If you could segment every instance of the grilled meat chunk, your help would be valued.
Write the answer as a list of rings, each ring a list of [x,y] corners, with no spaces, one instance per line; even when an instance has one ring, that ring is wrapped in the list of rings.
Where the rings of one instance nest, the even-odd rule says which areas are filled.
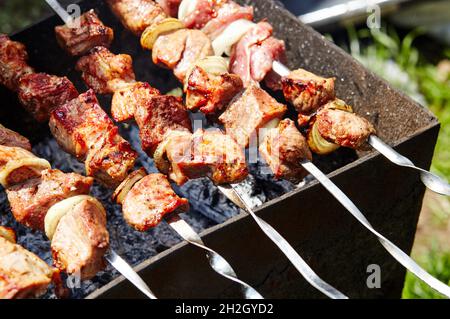
[[[114,93],[111,105],[111,110],[112,116],[115,121],[120,122],[126,121],[134,118],[136,110],[139,106],[145,104],[149,101],[152,96],[160,95],[160,92],[156,89],[150,86],[150,84],[142,82],[137,82],[122,87]]]
[[[97,46],[109,47],[114,37],[114,33],[112,29],[108,27],[106,27],[98,17],[94,10],[90,10],[82,15],[75,21],[73,26],[64,25],[55,27],[56,38],[60,46],[72,56],[81,56],[87,54],[92,49]]]
[[[43,73],[34,73],[23,76],[20,80],[18,93],[20,102],[28,112],[32,114],[37,121],[44,122],[48,121],[51,111],[61,105],[79,96],[79,94],[72,82],[67,78],[54,76]]]
[[[273,62],[276,60],[284,60],[285,50],[285,45],[283,41],[276,39],[272,36],[273,28],[268,22],[260,22],[253,28],[249,30],[233,48],[230,64],[231,73],[239,75],[242,79],[246,88],[254,82],[259,82],[266,78],[271,72]]]
[[[316,116],[316,122],[319,133],[325,140],[344,147],[348,147],[354,149],[360,149],[371,135],[376,133],[375,129],[369,121],[353,113],[341,110],[324,107],[323,109],[319,110]]]
[[[282,79],[283,92],[286,99],[288,101],[292,104],[299,113],[307,115],[315,111],[320,107],[329,101],[333,100],[335,97],[334,84],[335,78],[324,78],[306,71],[302,69],[298,69]]]
[[[286,119],[281,121],[277,127],[269,129],[266,134],[259,147],[260,153],[271,169],[276,179],[285,179],[297,183],[301,181],[307,174],[301,165],[301,161],[305,159],[312,160],[312,155],[305,138],[296,127],[294,122],[290,119]]]
[[[205,114],[216,114],[223,110],[229,103],[243,88],[243,84],[241,78],[236,75],[228,73],[216,76],[208,73],[197,65],[188,76],[186,88],[186,105],[189,110],[199,110]]]
[[[123,85],[135,81],[135,76],[132,63],[132,57],[126,54],[122,54],[116,55],[112,53],[105,47],[97,47],[92,50],[90,54],[81,58],[76,65],[76,69],[82,73],[82,77],[87,86],[94,90],[98,94],[112,94]]]
[[[242,95],[234,100],[223,114],[219,117],[219,121],[225,126],[227,134],[231,136],[243,147],[248,147],[251,137],[256,137],[258,133],[257,130],[263,127],[269,122],[277,118],[282,118],[287,110],[286,106],[279,103],[264,90],[254,85],[246,89]]]
[[[49,208],[61,200],[78,195],[88,194],[93,182],[92,178],[85,177],[73,173],[67,174],[57,170],[43,170],[40,177],[27,180],[20,184],[15,185],[7,189],[7,194],[13,215],[18,222],[26,226],[36,230],[44,230],[44,218]]]
[[[34,254],[20,246],[9,241],[4,238],[0,237],[0,299],[12,299],[31,298],[38,297],[45,293],[48,287],[57,273],[57,270],[51,267]]]
[[[99,105],[94,93],[91,89],[77,98],[56,109],[52,112],[49,125],[52,132],[58,143],[68,152],[77,157],[78,160],[85,162],[86,167],[86,171],[89,176],[94,176],[107,186],[116,186],[125,178],[127,173],[131,170],[137,157],[137,153],[131,148],[131,145],[120,136],[117,128],[112,121]]]
[[[109,235],[106,226],[106,213],[104,208],[98,201],[93,198],[87,198],[70,209],[60,220],[53,236],[51,246],[54,263],[57,268],[70,274],[79,274],[82,280],[87,280],[92,278],[105,267],[104,255],[109,247]]]
[[[0,83],[13,91],[17,91],[19,81],[21,77],[27,74],[33,73],[35,71],[27,64],[28,60],[28,54],[24,45],[18,42],[13,41],[6,35],[0,33]]]
[[[11,228],[2,226],[0,226],[0,237],[1,237],[11,242],[12,243],[16,243],[16,235],[15,231]]]
[[[156,226],[161,222],[165,215],[175,212],[184,212],[189,210],[189,204],[187,199],[181,198],[175,193],[165,175],[159,174],[150,174],[145,177],[135,184],[125,197],[122,208],[125,220],[136,229],[140,231],[145,231]]]
[[[17,147],[22,148],[26,150],[31,151],[31,145],[28,139],[25,137],[7,128],[0,124],[0,145],[12,147]]]
[[[180,4],[183,1],[181,0],[156,0],[156,1],[161,7],[164,11],[167,16],[172,17],[177,17]]]
[[[249,6],[241,6],[233,1],[215,1],[219,5],[215,4],[214,13],[211,19],[207,21],[202,28],[202,31],[212,40],[218,37],[226,27],[235,21],[242,19],[252,21],[254,16],[253,7]]]
[[[186,182],[190,179],[194,179],[208,177],[216,184],[238,183],[247,177],[248,173],[245,157],[243,150],[230,136],[224,134],[218,130],[207,131],[203,130],[197,130],[194,134],[174,132],[168,134],[165,141],[157,151],[158,155],[166,159],[169,165],[165,168],[159,167],[164,173],[168,173],[171,179],[180,185]],[[156,157],[154,161],[159,161]]]
[[[114,14],[120,19],[125,28],[137,35],[140,36],[146,28],[166,18],[167,16],[164,12],[163,8],[152,0],[106,0]]]
[[[156,40],[152,53],[153,61],[156,64],[161,64],[173,70],[176,77],[182,82],[183,82],[187,72],[196,61],[208,56],[213,55],[213,52],[210,40],[204,33],[198,30],[181,29],[161,36]]]
[[[146,101],[138,106],[135,115],[135,119],[140,129],[140,136],[143,150],[151,157],[154,153],[159,144],[163,141],[167,132],[171,130],[185,131],[190,132],[192,129],[191,123],[189,115],[184,106],[181,98],[170,96],[152,96]]]

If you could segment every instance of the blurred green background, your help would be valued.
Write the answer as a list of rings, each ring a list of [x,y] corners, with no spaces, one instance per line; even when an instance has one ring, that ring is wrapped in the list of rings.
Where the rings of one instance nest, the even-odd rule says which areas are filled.
[[[450,180],[450,48],[440,47],[431,58],[422,52],[416,42],[421,40],[426,43],[429,39],[423,37],[421,30],[413,30],[409,33],[400,36],[395,29],[386,25],[382,31],[370,31],[366,29],[357,30],[348,26],[348,33],[345,40],[336,42],[362,63],[387,80],[394,86],[403,91],[422,104],[430,108],[439,119],[442,125],[433,163],[432,170]],[[413,253],[413,257],[417,260],[432,274],[442,281],[450,284],[450,201],[442,196],[427,193],[424,202],[423,209],[419,223]],[[23,28],[38,20],[51,12],[42,0],[0,0],[0,33],[9,33]],[[441,298],[438,294],[419,281],[411,274],[407,274],[403,296],[405,298]]]

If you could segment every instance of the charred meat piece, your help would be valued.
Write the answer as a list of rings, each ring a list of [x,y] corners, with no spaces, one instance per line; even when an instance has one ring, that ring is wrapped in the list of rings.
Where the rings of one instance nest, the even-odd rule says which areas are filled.
[[[112,116],[116,122],[121,122],[126,121],[134,118],[136,110],[140,105],[143,105],[149,101],[152,96],[160,95],[160,92],[156,89],[150,86],[150,84],[141,82],[137,82],[122,87],[114,93],[111,105],[111,110]]]
[[[176,77],[182,82],[183,82],[187,72],[196,61],[208,56],[213,55],[213,52],[210,39],[202,32],[197,30],[182,29],[160,36],[156,41],[152,52],[153,62],[156,64],[161,64],[173,70]]]
[[[136,110],[135,119],[140,129],[140,136],[142,144],[142,148],[149,156],[153,156],[154,153],[159,144],[163,141],[167,132],[171,130],[185,131],[190,132],[192,129],[191,123],[189,115],[184,106],[181,99],[173,96],[152,96],[146,101],[138,106]]]
[[[248,147],[251,137],[256,137],[258,133],[257,130],[263,127],[269,122],[278,118],[282,118],[287,110],[286,106],[279,103],[264,90],[254,85],[246,89],[242,95],[234,100],[223,114],[219,117],[219,121],[225,126],[227,134],[231,136],[243,147]]]
[[[168,163],[167,170],[172,180],[181,185],[190,179],[194,179],[208,177],[216,184],[238,183],[247,177],[248,173],[245,157],[243,150],[230,136],[224,134],[218,130],[208,131],[198,130],[193,134],[184,133],[180,134],[179,132],[168,134],[165,143],[161,144],[164,149],[162,152]],[[159,161],[156,157],[154,161]]]
[[[7,128],[0,124],[0,145],[12,147],[17,147],[22,148],[26,150],[31,151],[31,145],[28,139],[25,137]]]
[[[55,27],[55,32],[59,45],[72,56],[81,56],[87,54],[92,49],[97,46],[109,47],[114,37],[114,33],[112,29],[108,27],[106,27],[98,17],[94,10],[90,10],[82,15],[75,21],[73,26],[64,25]]]
[[[167,16],[164,12],[163,8],[152,0],[106,0],[115,15],[120,19],[125,28],[137,35],[140,36],[147,27],[166,18]]]
[[[183,1],[181,0],[156,0],[156,1],[161,7],[164,11],[167,16],[172,17],[177,17],[180,4]]]
[[[10,39],[7,35],[0,34],[0,83],[13,91],[17,91],[19,81],[21,77],[27,74],[33,73],[35,71],[27,64],[28,60],[28,54],[24,45],[18,42],[12,41]]]
[[[185,212],[190,208],[187,199],[181,198],[175,193],[165,175],[159,174],[150,174],[145,177],[135,184],[133,188],[129,191],[124,200],[122,208],[125,220],[136,229],[140,231],[145,231],[156,226],[161,222],[165,215],[176,212]]]
[[[132,63],[132,57],[126,54],[114,54],[104,47],[97,47],[92,50],[90,54],[81,58],[76,65],[76,69],[82,73],[82,77],[87,86],[92,89],[98,94],[112,94],[123,85],[135,81],[135,76]]]
[[[214,9],[214,14],[210,20],[203,26],[202,31],[212,40],[219,36],[224,29],[229,25],[235,21],[242,19],[252,21],[254,16],[253,7],[249,6],[241,6],[233,1],[221,1],[219,0]]]
[[[61,105],[79,96],[79,94],[73,83],[68,78],[49,75],[44,73],[34,73],[23,76],[20,80],[18,93],[20,102],[24,107],[37,121],[44,122],[48,121],[51,111]]]
[[[329,101],[335,98],[334,84],[335,78],[324,78],[306,71],[302,69],[298,69],[282,79],[283,92],[286,99],[288,101],[292,104],[299,113],[307,115],[315,111],[320,107]]]
[[[26,226],[36,230],[44,230],[44,218],[49,208],[60,201],[77,195],[88,194],[93,182],[92,178],[85,177],[73,173],[67,174],[57,170],[46,170],[41,172],[41,177],[30,179],[20,184],[15,185],[7,189],[7,194],[13,215],[18,222]]]
[[[326,140],[337,145],[354,149],[360,149],[371,135],[376,133],[375,129],[369,121],[353,113],[341,110],[324,107],[324,108],[318,111],[316,118],[316,122],[317,128],[321,136]]]
[[[296,127],[294,122],[290,119],[286,119],[281,121],[277,127],[269,129],[268,130],[259,148],[260,153],[271,169],[276,179],[285,179],[297,183],[301,181],[307,174],[307,173],[300,164],[304,159],[312,160],[312,155],[305,138]]]
[[[50,266],[34,254],[20,246],[9,241],[4,238],[0,237],[0,299],[12,299],[31,298],[38,297],[45,293],[58,271]]]
[[[285,46],[283,41],[276,39],[272,37],[273,28],[268,22],[260,22],[253,28],[249,30],[233,48],[230,64],[231,72],[238,75],[242,78],[245,88],[254,82],[261,82],[271,71],[274,60],[284,60],[285,50]]]
[[[0,226],[0,237],[1,237],[13,243],[16,243],[16,239],[17,240],[15,231],[13,229],[8,227]]]
[[[117,128],[112,121],[100,106],[94,93],[91,89],[77,98],[54,110],[51,116],[49,125],[52,132],[58,143],[68,152],[77,157],[78,160],[85,162],[87,175],[94,176],[107,186],[116,186],[126,177],[126,173],[131,170],[137,157],[137,153],[131,148],[131,145],[120,136]]]
[[[199,110],[205,114],[216,114],[223,110],[229,103],[243,88],[243,84],[241,78],[238,76],[233,74],[227,73],[220,75],[209,74],[197,65],[188,76],[186,88],[186,105],[189,110]]]
[[[105,210],[99,202],[92,198],[87,198],[70,209],[60,220],[53,236],[51,246],[54,263],[57,268],[70,274],[79,274],[82,280],[87,280],[92,278],[105,267],[104,256],[109,246],[109,235],[106,228],[106,214]]]

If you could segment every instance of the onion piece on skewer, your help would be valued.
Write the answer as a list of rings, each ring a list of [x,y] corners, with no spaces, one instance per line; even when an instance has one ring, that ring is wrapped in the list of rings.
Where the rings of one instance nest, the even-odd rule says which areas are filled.
[[[225,28],[223,32],[212,42],[213,49],[216,56],[221,56],[224,54],[228,56],[231,56],[232,47],[252,28],[255,26],[255,23],[245,19],[242,19],[235,21]]]
[[[114,201],[121,205],[122,205],[125,198],[134,185],[147,175],[146,169],[142,168],[138,170],[131,173],[119,186],[115,191],[112,197]]]
[[[195,12],[197,5],[197,0],[182,0],[182,1],[180,4],[178,12],[178,19],[182,21],[183,20],[188,16],[193,13]]]
[[[0,171],[0,183],[4,188],[8,188],[10,186],[11,182],[10,176],[19,169],[24,168],[30,168],[38,174],[42,171],[47,169],[51,169],[50,163],[46,160],[35,157],[24,158],[8,162]]]
[[[185,28],[184,24],[179,20],[175,18],[167,18],[163,20],[148,27],[143,33],[141,37],[141,46],[146,49],[152,50],[155,43],[158,37],[163,34]]]

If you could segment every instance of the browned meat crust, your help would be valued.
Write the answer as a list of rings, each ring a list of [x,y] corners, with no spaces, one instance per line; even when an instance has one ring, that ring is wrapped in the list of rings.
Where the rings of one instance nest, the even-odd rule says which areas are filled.
[[[8,35],[0,34],[0,83],[13,91],[17,91],[19,81],[21,77],[27,74],[33,73],[35,71],[27,64],[28,60],[28,54],[24,45],[18,42],[11,41]]]
[[[297,129],[294,122],[288,118],[280,122],[277,128],[269,129],[259,148],[261,154],[271,169],[275,177],[279,179],[285,179],[296,183],[301,181],[307,174],[301,165],[301,161],[307,159],[312,161],[312,155],[305,138]]]
[[[0,145],[12,147],[17,147],[22,148],[26,150],[31,151],[31,145],[28,139],[25,137],[7,128],[0,124]]]
[[[299,113],[305,114],[309,114],[315,111],[329,101],[335,98],[334,84],[335,80],[334,78],[324,78],[301,69],[299,69],[292,72],[286,77],[282,78],[283,93],[287,101],[291,103]]]
[[[72,82],[67,78],[54,76],[43,73],[34,73],[23,76],[20,80],[18,93],[20,102],[24,107],[37,121],[44,122],[48,121],[51,111],[61,105],[79,96],[79,94]]]
[[[251,138],[257,136],[257,130],[263,127],[272,120],[278,118],[282,118],[287,110],[286,106],[279,103],[264,90],[256,86],[252,85],[246,89],[244,93],[233,102],[231,104],[223,114],[219,117],[219,121],[225,126],[227,134],[233,137],[241,146],[246,147],[248,146]]]
[[[81,58],[76,65],[76,69],[82,73],[82,77],[87,86],[94,90],[98,94],[112,94],[123,85],[135,81],[135,76],[132,63],[132,57],[126,54],[120,54],[116,55],[112,53],[105,47],[95,47],[90,54]]]
[[[70,27],[66,25],[55,27],[56,38],[61,47],[71,55],[74,56],[81,56],[87,54],[92,49],[97,46],[109,47],[114,37],[114,33],[112,29],[108,27],[106,27],[98,17],[94,10],[91,10],[83,14],[76,22],[77,27]]]
[[[49,208],[58,202],[73,196],[88,194],[91,186],[93,182],[92,178],[88,178],[77,174],[71,173],[67,174],[57,170],[45,170],[41,172],[41,177],[30,179],[20,184],[14,185],[6,190],[13,215],[18,222],[26,226],[36,230],[44,230],[44,218]]]
[[[161,174],[150,174],[135,184],[131,190],[127,195],[123,203],[123,213],[127,222],[136,229],[140,231],[145,231],[158,225],[166,215],[175,212],[183,212],[189,210],[189,205],[187,199],[181,198],[175,194],[166,176]]]

